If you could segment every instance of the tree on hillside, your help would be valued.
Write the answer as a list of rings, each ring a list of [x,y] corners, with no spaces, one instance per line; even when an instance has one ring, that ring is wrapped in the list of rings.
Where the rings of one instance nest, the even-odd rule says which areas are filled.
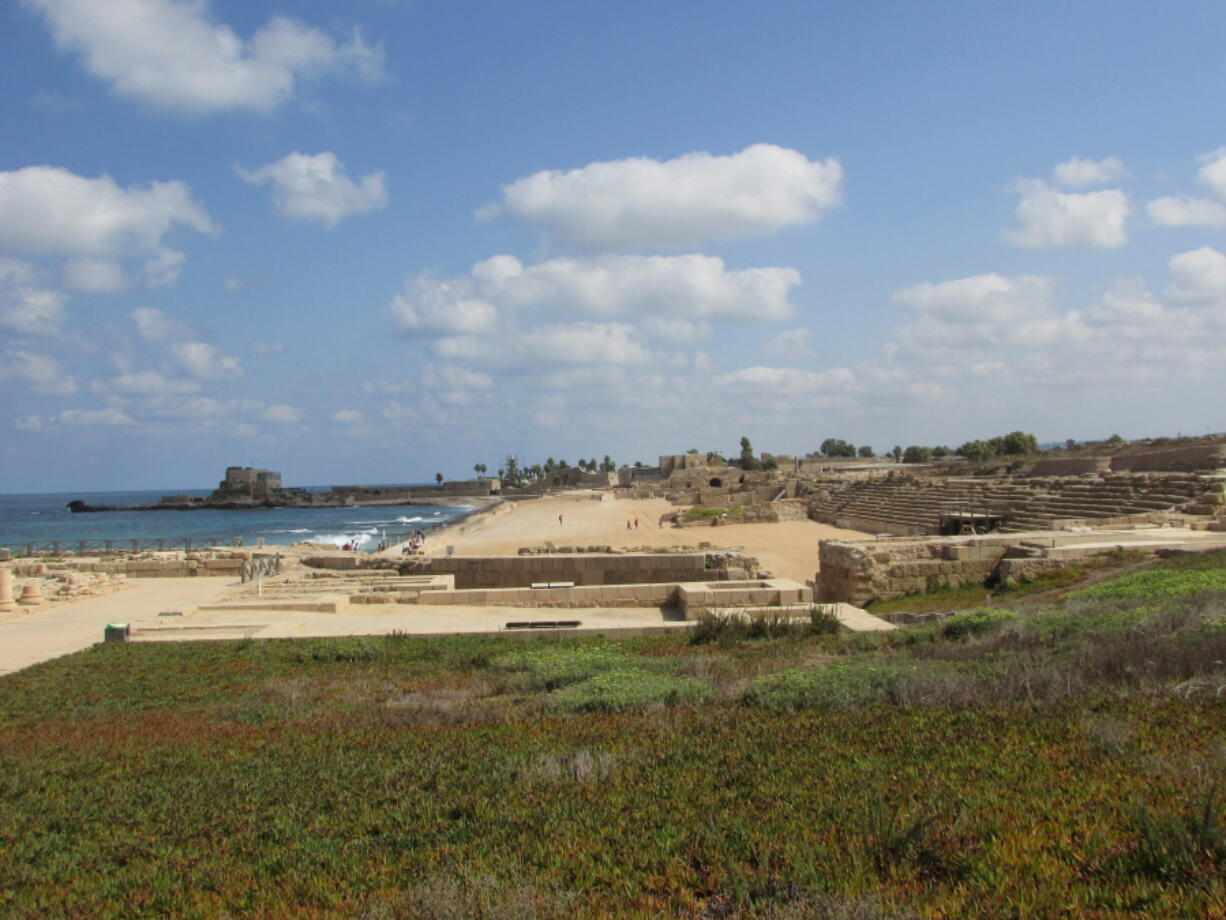
[[[601,466],[601,471],[606,472],[613,472],[617,469],[615,463],[608,454],[605,454]]]
[[[437,485],[441,486],[444,480],[444,475],[440,472],[441,473],[436,473],[435,478]]]
[[[947,446],[939,445],[932,448],[932,457],[935,459],[942,459],[952,455],[952,450]]]
[[[769,453],[763,452],[761,459],[761,468],[764,470],[777,470],[779,467],[779,463],[776,457]]]
[[[903,453],[903,448],[899,445],[895,445],[891,452],[894,459],[895,463],[901,462]]]
[[[1034,435],[1015,430],[1002,438],[1002,446],[1001,453],[1008,455],[1024,455],[1035,454],[1039,452],[1037,441]]]
[[[858,448],[858,456],[861,458],[873,458],[875,455],[871,446],[865,445]]]
[[[755,470],[759,468],[758,461],[755,456],[748,436],[743,436],[740,441],[740,465],[743,470]]]
[[[847,458],[856,456],[856,450],[854,445],[840,439],[828,438],[822,442],[820,447],[821,453],[827,457],[842,457]]]
[[[932,451],[926,447],[913,445],[907,447],[902,456],[902,462],[907,463],[925,463],[930,461],[932,457]]]

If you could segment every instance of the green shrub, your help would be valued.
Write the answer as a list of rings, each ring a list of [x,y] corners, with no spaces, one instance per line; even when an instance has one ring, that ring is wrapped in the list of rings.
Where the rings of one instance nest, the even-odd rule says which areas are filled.
[[[882,662],[849,664],[837,662],[818,667],[791,669],[761,678],[744,690],[740,698],[743,703],[774,709],[849,708],[897,699],[899,687],[915,667]]]
[[[376,637],[339,637],[339,638],[307,640],[297,651],[298,661],[331,662],[363,662],[375,660],[383,654],[383,641]]]
[[[1015,612],[1001,609],[981,608],[952,616],[943,623],[941,632],[944,637],[950,639],[960,639],[972,636],[984,635],[1000,627],[1005,623],[1018,618]]]
[[[530,689],[554,690],[615,669],[632,667],[634,662],[620,647],[601,644],[582,645],[553,645],[516,651],[493,659],[492,666],[499,669],[518,673],[523,686]]]
[[[837,616],[822,605],[813,605],[802,616],[783,610],[763,610],[741,611],[704,610],[699,615],[696,626],[691,630],[689,642],[694,645],[713,643],[721,645],[732,645],[744,640],[767,639],[836,634],[841,627]]]
[[[711,687],[696,678],[675,676],[634,668],[607,671],[555,692],[550,696],[548,706],[553,710],[571,712],[623,712],[656,704],[672,705],[710,700],[714,695]]]
[[[696,506],[686,510],[684,514],[684,521],[691,522],[707,521],[722,516],[736,516],[743,515],[746,510],[742,507],[718,507]]]

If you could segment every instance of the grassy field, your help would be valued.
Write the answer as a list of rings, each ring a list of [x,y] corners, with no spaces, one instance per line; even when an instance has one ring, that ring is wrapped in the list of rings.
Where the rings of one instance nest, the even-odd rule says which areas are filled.
[[[103,646],[0,679],[0,915],[7,917],[561,918],[1226,917],[1226,556],[1183,557],[1090,586],[1053,602],[972,608],[950,619],[885,634],[837,634],[820,616],[796,625],[713,616],[693,633],[630,640],[368,639]]]

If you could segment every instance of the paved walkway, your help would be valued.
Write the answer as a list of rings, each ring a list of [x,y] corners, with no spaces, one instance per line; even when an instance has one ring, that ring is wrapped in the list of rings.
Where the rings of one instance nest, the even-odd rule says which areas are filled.
[[[102,640],[106,623],[154,619],[163,610],[185,610],[204,604],[216,602],[236,582],[228,577],[187,577],[132,580],[130,589],[20,615],[0,623],[0,674],[6,674],[57,657],[85,649]]]

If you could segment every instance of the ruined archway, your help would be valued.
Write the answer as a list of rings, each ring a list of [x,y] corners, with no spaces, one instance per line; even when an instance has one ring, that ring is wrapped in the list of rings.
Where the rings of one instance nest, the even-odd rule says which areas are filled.
[[[722,480],[718,477],[712,477],[709,482],[709,487],[716,488],[721,488],[723,484]]]

